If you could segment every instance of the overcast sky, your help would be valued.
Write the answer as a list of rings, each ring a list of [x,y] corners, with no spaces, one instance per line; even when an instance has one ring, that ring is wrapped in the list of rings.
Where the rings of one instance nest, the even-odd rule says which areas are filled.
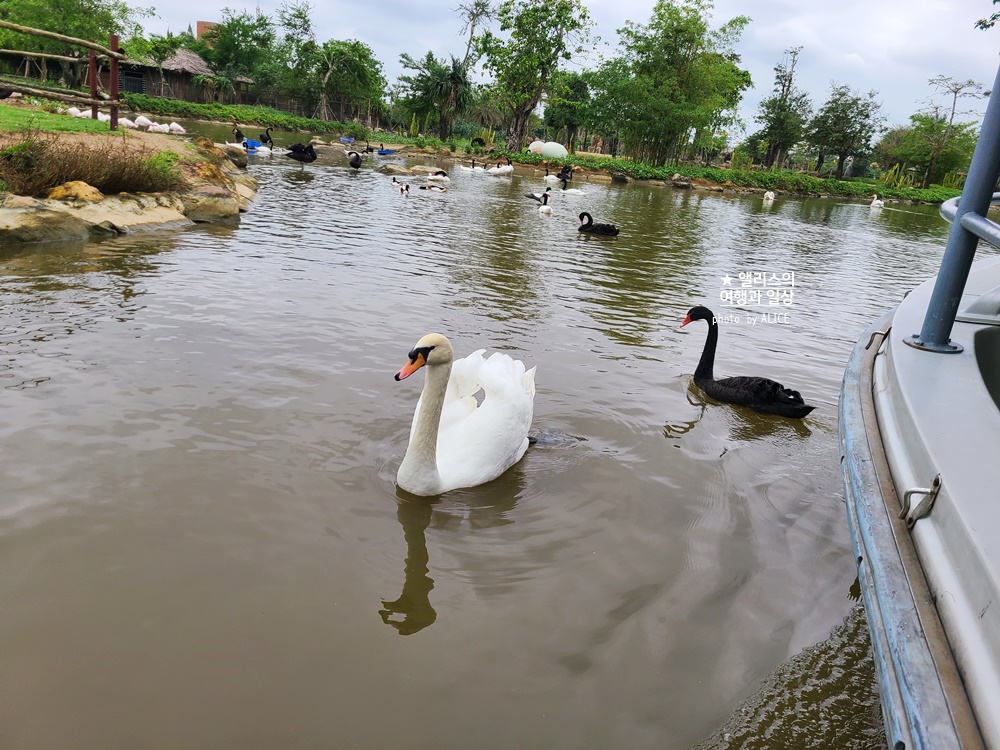
[[[754,81],[754,89],[746,93],[741,111],[751,133],[757,126],[751,121],[760,100],[772,94],[775,67],[788,47],[802,46],[797,69],[797,85],[809,94],[815,108],[825,102],[832,81],[863,92],[876,89],[889,125],[905,123],[933,92],[927,80],[940,74],[959,80],[973,79],[992,89],[1000,60],[1000,27],[984,32],[974,28],[974,21],[1000,9],[988,0],[763,0],[715,0],[713,27],[741,14],[752,18],[736,48]],[[315,0],[314,26],[320,39],[358,39],[369,45],[381,61],[390,85],[400,73],[399,55],[405,51],[416,58],[430,50],[438,57],[464,54],[465,44],[455,0]],[[224,7],[253,10],[258,4],[229,0],[173,0],[169,5],[153,3],[159,16],[144,23],[148,32],[183,31],[198,20],[219,21]],[[603,42],[597,51],[610,52],[625,21],[648,22],[655,0],[584,0]],[[261,0],[258,7],[273,18],[281,0]],[[964,100],[963,109],[984,110],[982,101]]]

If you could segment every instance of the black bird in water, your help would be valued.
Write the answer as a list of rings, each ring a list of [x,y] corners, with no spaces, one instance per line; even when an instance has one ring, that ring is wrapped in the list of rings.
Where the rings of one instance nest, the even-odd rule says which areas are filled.
[[[592,217],[588,212],[579,213],[580,225],[578,232],[610,236],[618,236],[619,230],[615,225],[602,223],[594,224]]]
[[[284,155],[288,158],[298,161],[302,164],[314,162],[317,158],[312,142],[307,145],[299,143],[289,145],[289,150]]]
[[[241,142],[246,139],[244,133],[237,127],[239,126],[234,126],[233,131],[232,131],[236,140]]]
[[[715,380],[714,375],[714,362],[718,339],[718,325],[712,312],[704,306],[697,306],[690,309],[681,327],[695,320],[706,320],[709,324],[709,332],[702,355],[694,374],[694,384],[709,396],[723,402],[745,406],[759,412],[795,418],[803,418],[816,407],[805,404],[799,392],[786,388],[778,382],[762,377],[739,376]]]
[[[264,133],[260,134],[258,139],[262,144],[266,145],[271,148],[273,148],[273,141],[270,134],[272,128],[268,127]]]
[[[352,151],[346,153],[349,157],[349,166],[356,170],[360,169],[361,163],[361,156],[359,153]]]

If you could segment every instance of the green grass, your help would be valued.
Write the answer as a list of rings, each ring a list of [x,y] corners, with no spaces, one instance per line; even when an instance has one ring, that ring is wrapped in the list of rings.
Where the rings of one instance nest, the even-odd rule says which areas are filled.
[[[77,118],[62,114],[55,114],[38,109],[32,109],[0,103],[0,131],[11,131],[27,129],[53,133],[64,132],[89,132],[106,133],[110,132],[108,123],[89,119]]]

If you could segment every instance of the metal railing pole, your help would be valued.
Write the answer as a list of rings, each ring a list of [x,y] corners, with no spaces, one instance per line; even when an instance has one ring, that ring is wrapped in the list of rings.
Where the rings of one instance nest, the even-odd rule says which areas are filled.
[[[997,75],[983,120],[978,140],[939,271],[920,333],[905,339],[906,343],[919,349],[943,353],[954,353],[962,350],[961,346],[950,342],[949,338],[979,241],[975,235],[962,226],[961,218],[964,214],[972,212],[984,217],[990,205],[994,186],[1000,173],[1000,68]]]

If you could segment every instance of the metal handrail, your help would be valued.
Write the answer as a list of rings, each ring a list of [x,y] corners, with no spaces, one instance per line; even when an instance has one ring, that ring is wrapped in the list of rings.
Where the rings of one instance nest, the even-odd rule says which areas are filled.
[[[971,213],[966,213],[962,218],[962,227],[971,232],[981,239],[1000,249],[1000,225],[987,218]],[[956,197],[945,201],[939,209],[941,216],[950,223],[954,223],[958,208],[960,197]],[[990,205],[1000,205],[1000,192],[993,193]]]
[[[993,189],[1000,174],[1000,96],[993,94],[989,100],[963,192],[958,199],[953,214],[948,207],[953,223],[945,252],[928,306],[920,333],[903,339],[905,343],[920,350],[942,353],[954,353],[962,351],[962,347],[949,339],[980,237],[995,245],[1000,241],[1000,229],[985,217],[993,196]],[[992,91],[1000,92],[1000,69]],[[946,208],[942,206],[942,214],[947,219]]]

